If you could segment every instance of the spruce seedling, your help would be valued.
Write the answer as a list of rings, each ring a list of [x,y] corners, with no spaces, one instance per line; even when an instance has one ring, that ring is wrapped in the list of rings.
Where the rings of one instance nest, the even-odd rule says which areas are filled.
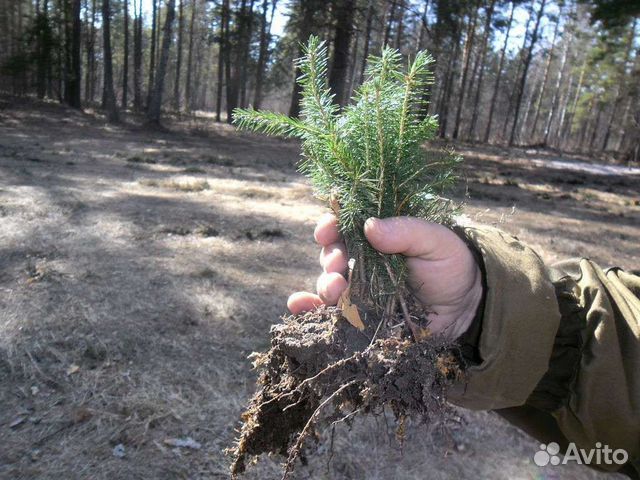
[[[401,438],[405,419],[411,415],[444,426],[448,417],[445,392],[448,385],[461,373],[446,337],[429,335],[426,309],[412,298],[406,284],[405,264],[401,256],[380,254],[369,245],[362,230],[368,217],[414,216],[448,225],[456,205],[442,196],[455,179],[454,170],[459,158],[450,152],[430,153],[422,148],[425,141],[435,138],[437,119],[426,112],[425,91],[432,79],[428,69],[433,59],[423,51],[404,70],[400,53],[385,47],[380,57],[369,58],[366,80],[356,91],[352,103],[341,110],[334,102],[327,83],[327,47],[317,37],[311,37],[299,62],[302,91],[300,120],[273,112],[236,109],[234,122],[241,128],[274,135],[296,137],[302,140],[301,171],[310,177],[316,194],[337,214],[350,257],[347,288],[336,307],[321,306],[314,311],[286,317],[270,328],[270,350],[252,355],[254,367],[259,370],[257,389],[243,414],[238,440],[228,451],[233,458],[232,477],[245,471],[247,459],[266,453],[287,454],[282,479],[288,479],[306,443],[330,417],[334,425],[361,413],[378,413],[389,406],[398,420],[398,434]]]
[[[302,160],[300,170],[311,179],[315,194],[329,205],[335,212],[350,255],[355,261],[350,290],[353,301],[358,308],[391,314],[399,302],[406,322],[417,336],[407,310],[404,261],[397,255],[382,255],[370,247],[363,234],[364,222],[370,217],[413,216],[445,224],[450,222],[456,205],[442,196],[455,180],[455,168],[460,159],[451,152],[427,153],[423,147],[424,142],[435,138],[438,126],[436,117],[427,114],[426,90],[433,79],[429,69],[434,60],[427,52],[419,52],[405,70],[400,53],[392,48],[384,48],[380,57],[369,57],[365,82],[356,90],[352,103],[342,110],[335,104],[327,82],[328,55],[326,44],[312,35],[304,49],[304,56],[297,61],[302,75],[297,79],[302,88],[301,119],[293,119],[279,113],[241,109],[235,110],[234,121],[239,128],[268,134],[302,139]]]

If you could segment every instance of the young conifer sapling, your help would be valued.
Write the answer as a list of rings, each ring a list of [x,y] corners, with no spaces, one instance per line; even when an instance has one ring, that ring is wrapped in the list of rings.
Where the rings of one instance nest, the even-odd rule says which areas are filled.
[[[364,222],[371,217],[413,216],[448,225],[457,206],[443,196],[455,180],[455,167],[461,159],[451,152],[428,153],[422,145],[436,136],[438,119],[427,114],[426,91],[432,79],[429,68],[433,61],[428,53],[420,51],[405,69],[400,52],[386,47],[380,57],[369,58],[365,81],[357,90],[351,103],[342,110],[335,104],[327,83],[327,46],[316,37],[311,37],[298,64],[302,73],[298,80],[302,88],[300,120],[273,112],[236,109],[233,122],[242,129],[302,140],[301,171],[311,179],[315,194],[335,213],[349,253],[349,286],[336,308],[320,307],[318,311],[287,318],[271,329],[272,349],[256,356],[255,365],[261,369],[259,388],[243,417],[244,423],[237,446],[230,450],[234,457],[233,474],[243,472],[245,456],[269,452],[288,454],[284,477],[289,474],[305,440],[320,421],[322,410],[374,411],[389,405],[400,420],[411,413],[427,417],[444,408],[441,394],[451,370],[442,376],[442,359],[449,359],[444,340],[429,338],[426,308],[413,299],[406,282],[406,267],[401,255],[384,255],[371,248],[363,234]],[[398,375],[415,387],[403,393],[393,390]]]

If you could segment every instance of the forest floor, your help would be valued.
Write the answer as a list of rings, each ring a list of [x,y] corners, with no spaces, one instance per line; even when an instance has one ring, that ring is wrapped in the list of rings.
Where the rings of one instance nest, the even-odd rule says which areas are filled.
[[[267,347],[269,326],[280,320],[289,292],[314,288],[318,251],[312,240],[313,224],[324,208],[312,198],[307,181],[294,169],[300,150],[296,142],[237,133],[233,127],[216,124],[209,118],[167,120],[167,131],[152,132],[130,120],[126,125],[110,126],[96,115],[69,110],[57,105],[0,99],[0,479],[165,479],[228,478],[228,459],[222,452],[234,439],[243,405],[253,390],[255,378],[246,356]],[[458,199],[466,202],[465,214],[478,221],[497,225],[530,244],[548,261],[586,255],[601,263],[640,269],[640,174],[575,169],[575,159],[544,152],[462,145],[457,148],[466,158]],[[351,427],[337,425],[332,449],[327,441],[296,470],[296,478],[369,479],[467,479],[600,478],[598,474],[577,465],[541,468],[531,462],[539,444],[492,413],[460,411],[461,426],[446,432],[411,423],[402,446],[396,441],[391,416],[357,419]],[[281,459],[273,458],[249,468],[247,478],[278,478]],[[176,447],[176,440],[183,440],[192,448]]]

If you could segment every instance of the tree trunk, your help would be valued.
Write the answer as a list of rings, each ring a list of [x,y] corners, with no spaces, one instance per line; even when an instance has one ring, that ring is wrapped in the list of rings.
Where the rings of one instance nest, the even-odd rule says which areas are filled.
[[[253,27],[253,16],[254,0],[250,0],[249,7],[243,12],[242,17],[243,31],[242,29],[241,44],[238,53],[239,53],[238,58],[240,67],[239,72],[239,84],[240,88],[239,99],[239,103],[242,108],[247,107],[247,95],[248,79],[247,75],[249,59],[251,38]]]
[[[613,123],[615,119],[621,102],[623,98],[622,91],[624,84],[624,77],[626,74],[627,67],[630,60],[633,47],[633,43],[635,35],[635,29],[637,21],[635,19],[631,26],[628,36],[623,63],[618,72],[617,91],[613,106],[612,112],[607,123],[607,127],[603,141],[601,151],[606,151],[610,138]]]
[[[373,15],[374,11],[373,6],[373,0],[368,0],[368,4],[366,22],[364,43],[364,47],[361,66],[360,73],[360,84],[364,83],[367,61],[369,54],[372,25]]]
[[[355,0],[337,0],[334,13],[336,24],[335,29],[334,46],[331,64],[332,66],[328,81],[330,89],[334,95],[334,102],[343,107],[347,102],[345,89],[349,63],[349,55],[351,39],[353,31],[353,22],[355,7]]]
[[[452,139],[457,139],[459,134],[462,110],[464,104],[466,89],[470,61],[472,54],[475,37],[475,32],[477,16],[477,2],[475,2],[471,7],[474,11],[470,19],[469,31],[465,47],[464,58],[464,66],[458,96],[458,102]]]
[[[179,112],[181,107],[180,96],[180,84],[182,60],[182,50],[184,30],[184,0],[179,0],[179,10],[178,31],[177,48],[176,69],[174,85],[174,93],[173,106],[175,111]]]
[[[308,0],[300,3],[300,7],[302,10],[302,19],[298,33],[298,41],[299,45],[307,42],[309,37],[312,32],[313,20],[316,13],[315,6],[315,2]],[[289,116],[296,118],[299,116],[300,110],[301,88],[296,80],[301,74],[300,70],[296,67],[295,72],[295,76],[289,111]],[[300,57],[302,53],[300,46],[296,56]]]
[[[556,83],[554,87],[554,91],[551,103],[551,108],[549,112],[545,126],[543,143],[547,147],[553,119],[558,108],[558,104],[560,96],[559,94],[562,85],[562,81],[564,76],[570,43],[570,39],[568,39],[564,50]]]
[[[468,137],[472,140],[474,140],[475,129],[478,117],[480,99],[481,97],[483,82],[485,67],[485,62],[489,36],[491,28],[491,23],[493,16],[496,0],[491,0],[486,13],[485,29],[482,42],[479,64],[480,72],[477,84],[476,92],[474,100],[474,106],[470,125],[468,133]]]
[[[538,39],[539,28],[546,4],[546,0],[542,0],[538,11],[535,25],[532,34],[531,40],[523,66],[523,72],[517,89],[516,108],[514,116],[514,120],[509,139],[509,146],[514,145],[516,131],[519,121],[519,115],[523,96],[527,78],[528,71],[532,58],[533,49]]]
[[[191,8],[192,7],[190,20],[189,35],[189,44],[188,49],[187,68],[185,86],[185,106],[187,111],[191,111],[193,103],[192,94],[192,70],[193,58],[194,36],[195,20],[198,0],[192,0]]]
[[[563,4],[561,3],[559,7],[560,9],[557,19],[555,23],[554,31],[550,49],[547,55],[548,55],[547,61],[545,67],[542,84],[536,103],[533,126],[531,130],[531,136],[535,141],[539,117],[542,101],[543,101],[554,53],[562,12]]]
[[[147,118],[150,124],[159,124],[160,120],[165,77],[169,56],[169,52],[172,39],[172,28],[175,15],[175,0],[167,0],[166,9],[166,16],[163,30],[163,34],[161,52],[150,104],[148,109]]]
[[[110,25],[111,23],[110,0],[103,0],[102,7],[103,48],[104,65],[103,92],[103,102],[102,107],[106,110],[108,122],[117,122],[119,119],[113,83],[113,69],[111,45]]]
[[[223,8],[226,8],[225,37],[226,39],[224,53],[225,51],[225,70],[226,92],[226,97],[227,123],[232,123],[232,115],[238,103],[239,88],[238,83],[238,66],[235,62],[231,63],[232,51],[232,44],[230,40],[230,22],[231,12],[229,2],[229,0],[223,0]],[[246,4],[246,0],[242,0],[242,4]]]
[[[134,109],[138,112],[142,111],[142,62],[143,58],[142,43],[142,0],[138,0],[138,4],[136,16],[134,23]],[[136,4],[134,0],[134,10],[136,10]]]
[[[128,102],[129,67],[129,7],[128,9],[129,0],[124,0],[124,16],[123,20],[124,34],[123,59],[123,72],[122,95],[122,109],[126,110]]]
[[[261,27],[260,40],[259,55],[257,64],[255,86],[253,108],[258,109],[260,108],[262,100],[262,93],[264,78],[264,72],[268,57],[270,40],[271,36],[270,32],[277,1],[278,0],[272,0],[272,4],[269,22],[267,24],[267,13],[269,1],[267,0],[263,0],[261,20]]]
[[[386,16],[386,26],[384,32],[383,42],[382,47],[389,46],[389,42],[391,35],[391,30],[394,19],[397,0],[392,0],[388,10],[388,14]]]
[[[154,87],[155,81],[155,69],[156,47],[157,14],[157,0],[151,0],[152,4],[152,23],[151,42],[151,46],[149,60],[149,74],[147,96],[147,106],[149,106],[151,102],[152,91]]]
[[[404,8],[405,10],[404,0],[398,0],[399,4],[399,16],[397,24],[395,44],[395,48],[399,51],[402,51],[402,41],[404,26]]]
[[[228,13],[225,8],[225,4],[223,3],[221,14],[219,34],[218,64],[217,81],[216,110],[216,121],[221,122],[223,87],[225,76],[225,68],[226,64],[225,60],[225,56],[227,48],[226,25],[226,20]]]

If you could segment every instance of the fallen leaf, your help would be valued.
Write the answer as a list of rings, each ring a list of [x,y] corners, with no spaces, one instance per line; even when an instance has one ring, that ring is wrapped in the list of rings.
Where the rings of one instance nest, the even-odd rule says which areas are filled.
[[[67,375],[71,375],[76,373],[79,372],[80,368],[78,365],[73,364],[67,369],[66,373]]]
[[[365,329],[365,326],[361,319],[357,306],[352,303],[349,298],[350,294],[349,288],[347,288],[342,294],[339,300],[338,306],[342,311],[342,316],[352,325],[361,331]]]
[[[338,306],[342,311],[343,317],[352,325],[361,331],[365,329],[365,326],[361,319],[357,306],[350,301],[350,292],[353,269],[355,265],[355,259],[350,259],[348,264],[349,268],[348,279],[348,285],[341,295],[338,302]]]

